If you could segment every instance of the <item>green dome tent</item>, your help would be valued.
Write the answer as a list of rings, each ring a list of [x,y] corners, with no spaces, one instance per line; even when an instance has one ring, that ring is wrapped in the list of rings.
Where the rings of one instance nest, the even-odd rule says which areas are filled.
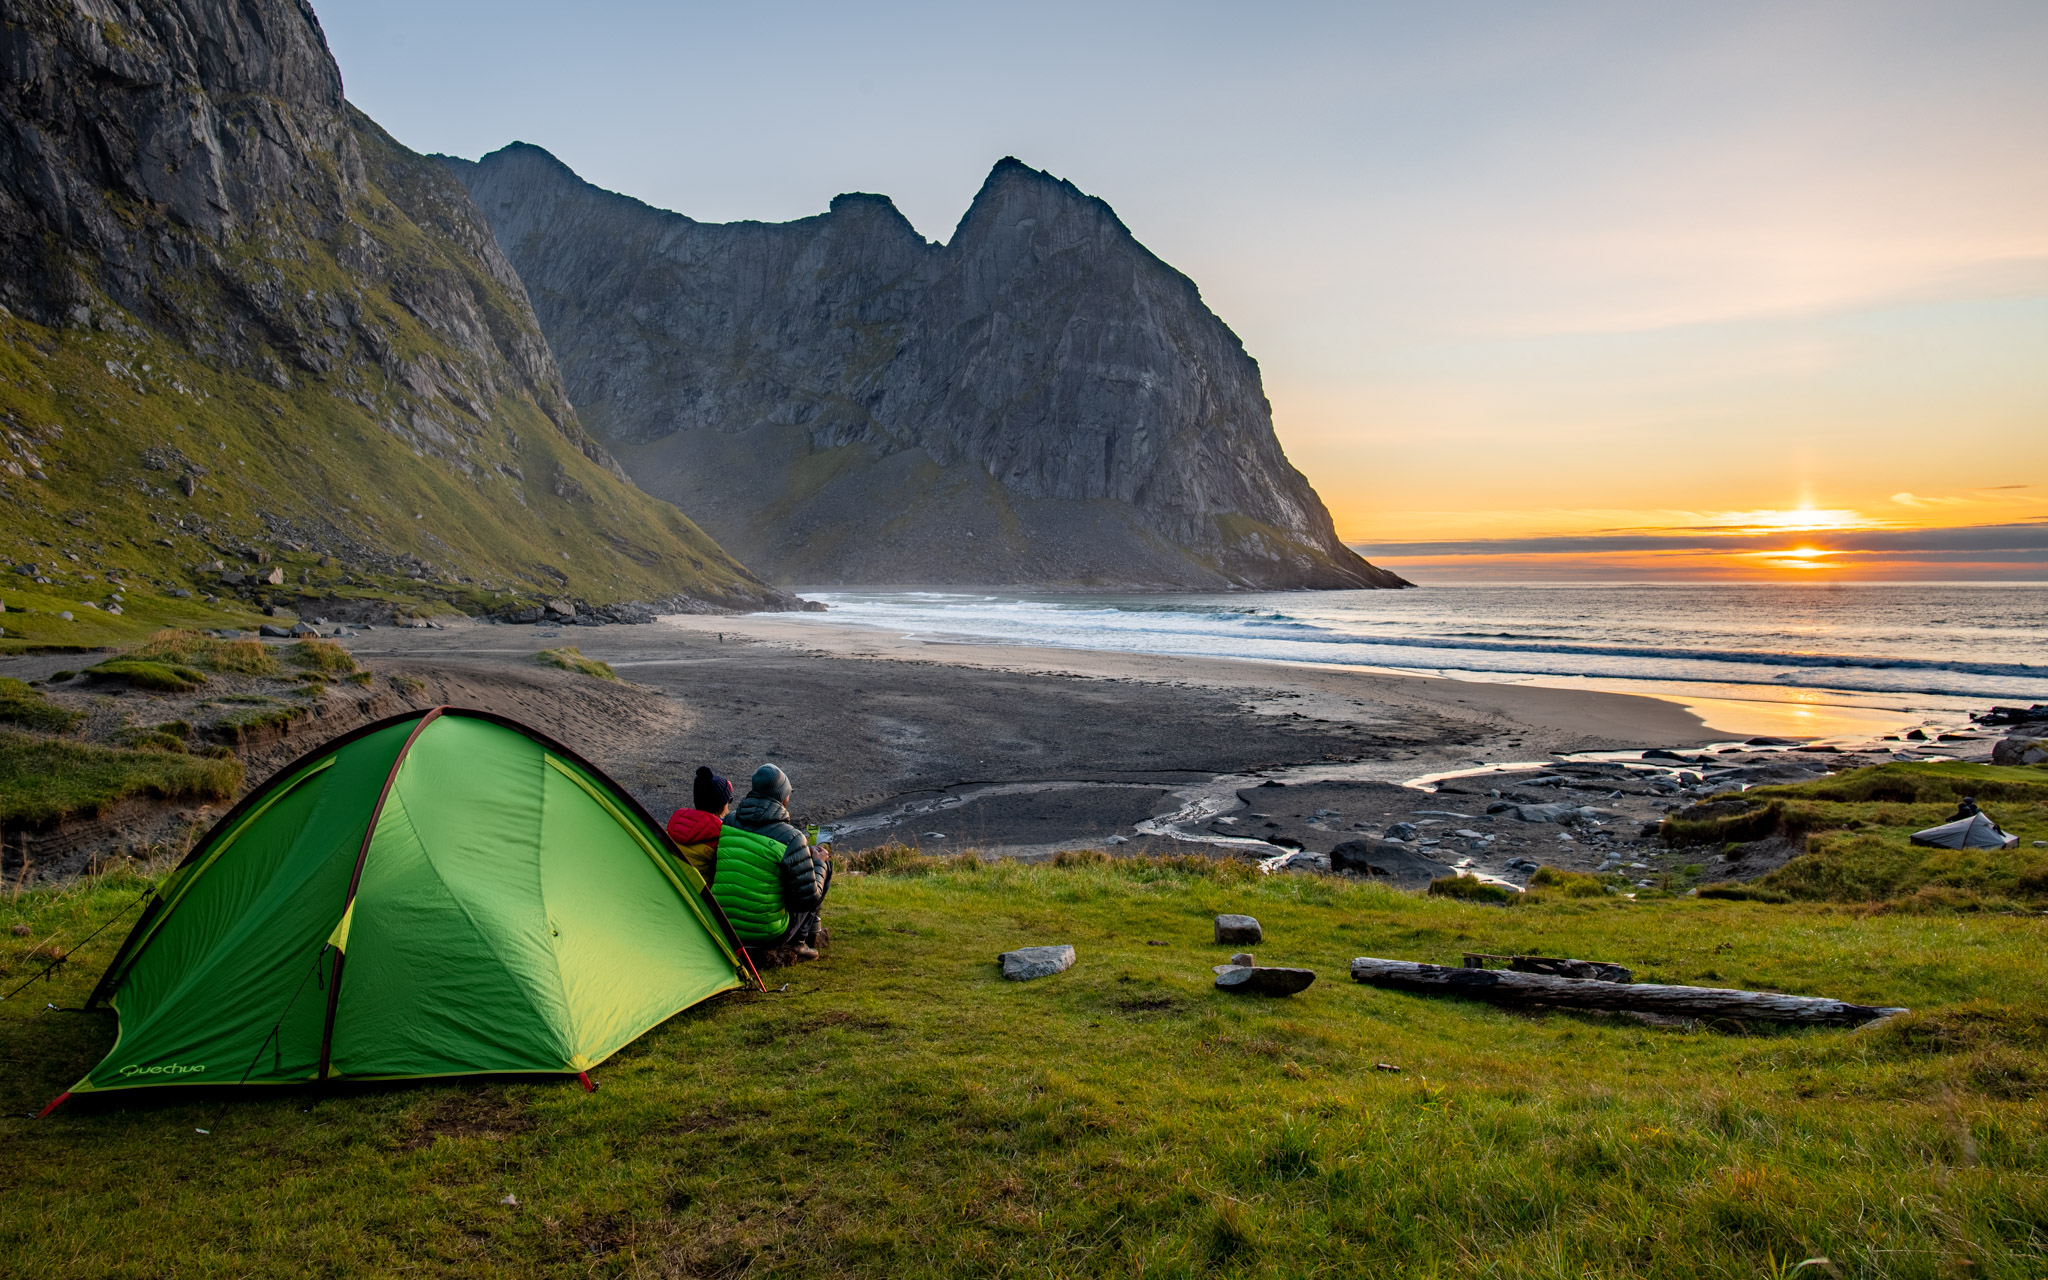
[[[67,1094],[173,1084],[282,1084],[334,1078],[395,1079],[482,1073],[583,1073],[671,1015],[741,983],[751,967],[704,885],[649,814],[598,769],[530,728],[484,712],[439,708],[388,719],[332,741],[271,778],[226,815],[162,884],[86,1005],[110,1002],[119,1017],[119,1039],[103,1061]]]

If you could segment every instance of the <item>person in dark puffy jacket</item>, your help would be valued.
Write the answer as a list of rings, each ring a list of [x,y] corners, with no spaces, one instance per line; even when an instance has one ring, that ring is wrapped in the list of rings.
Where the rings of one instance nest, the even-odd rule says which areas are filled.
[[[678,845],[685,859],[709,885],[715,880],[717,847],[723,819],[729,810],[733,795],[733,785],[707,767],[699,766],[693,781],[693,807],[676,810],[667,823],[667,833]]]
[[[753,774],[749,794],[737,805],[719,847],[720,874],[712,890],[745,943],[793,950],[799,959],[815,959],[819,914],[832,877],[828,853],[810,848],[803,832],[790,821],[788,805],[793,789],[782,769],[766,763]],[[735,838],[734,829],[746,838]]]

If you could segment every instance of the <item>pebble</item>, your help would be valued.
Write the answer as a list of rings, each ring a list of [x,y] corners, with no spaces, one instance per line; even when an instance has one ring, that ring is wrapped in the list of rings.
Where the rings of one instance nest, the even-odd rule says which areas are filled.
[[[1023,948],[1002,953],[997,957],[1004,978],[1014,981],[1026,981],[1055,975],[1068,969],[1075,963],[1076,953],[1072,945],[1052,945]]]
[[[1248,952],[1240,952],[1232,955],[1229,962],[1231,965],[1242,966],[1254,966],[1256,962],[1253,954]],[[30,932],[27,925],[16,925],[17,931],[23,934]]]
[[[1247,915],[1235,914],[1219,914],[1214,921],[1216,943],[1257,943],[1262,941],[1262,930],[1258,920]]]
[[[1389,840],[1404,841],[1412,841],[1417,839],[1419,835],[1419,829],[1415,823],[1401,822],[1390,825],[1385,832],[1385,838]]]

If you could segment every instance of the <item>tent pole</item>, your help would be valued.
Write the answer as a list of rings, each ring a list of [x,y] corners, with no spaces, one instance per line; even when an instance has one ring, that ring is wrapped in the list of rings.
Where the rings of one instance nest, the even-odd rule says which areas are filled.
[[[356,897],[368,852],[390,791],[411,747],[426,727],[446,710],[446,706],[436,706],[426,712],[396,754],[368,821],[342,908],[345,916]],[[346,951],[337,946],[330,976],[316,1080],[325,1081],[329,1074],[333,1034],[337,1015],[340,984]]]

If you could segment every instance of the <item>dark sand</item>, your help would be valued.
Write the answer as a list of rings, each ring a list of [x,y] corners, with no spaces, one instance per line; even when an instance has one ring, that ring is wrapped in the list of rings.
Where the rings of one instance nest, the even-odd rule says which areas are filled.
[[[250,786],[331,736],[409,708],[448,704],[498,711],[534,725],[602,765],[660,818],[686,802],[695,766],[707,763],[741,785],[759,762],[775,761],[795,780],[795,816],[831,828],[843,853],[900,841],[929,850],[1039,859],[1075,847],[1273,857],[1279,842],[1322,854],[1351,840],[1377,841],[1395,821],[1418,826],[1407,853],[1518,880],[1510,859],[1653,874],[1672,859],[1639,829],[1679,802],[1631,783],[1618,795],[1601,779],[1518,793],[1541,770],[1450,781],[1434,793],[1398,783],[1483,762],[1546,762],[1554,753],[1695,746],[1714,736],[1678,705],[1644,697],[1262,663],[910,641],[825,620],[753,615],[586,629],[456,623],[445,629],[374,629],[346,641],[374,676],[368,685],[331,685],[286,736],[245,748]],[[130,803],[101,819],[30,834],[35,877],[72,875],[97,859],[144,844],[172,845],[206,827],[226,805],[165,806]],[[113,725],[186,717],[203,725],[215,687],[179,698],[72,684],[51,687],[51,696]],[[1486,814],[1499,797],[1547,803],[1568,799],[1605,810],[1596,828],[1570,828]],[[615,667],[626,683],[614,684],[538,664],[539,649],[572,644]],[[78,657],[24,655],[0,660],[0,674],[37,679]]]

